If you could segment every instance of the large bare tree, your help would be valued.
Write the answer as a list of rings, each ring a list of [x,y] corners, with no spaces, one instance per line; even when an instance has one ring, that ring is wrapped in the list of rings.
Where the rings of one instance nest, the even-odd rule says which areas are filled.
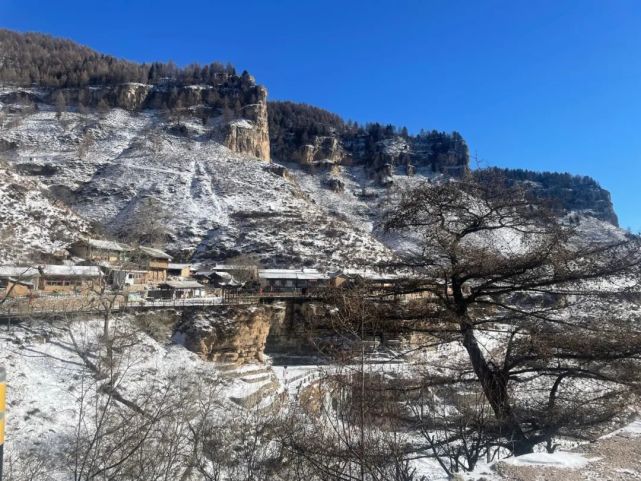
[[[641,328],[638,315],[639,269],[641,262],[641,240],[636,236],[618,232],[598,239],[563,221],[563,215],[528,195],[527,190],[494,175],[480,173],[457,182],[425,183],[396,194],[386,214],[383,227],[390,235],[403,237],[408,246],[399,267],[409,274],[398,290],[420,296],[405,308],[389,311],[390,320],[430,334],[437,343],[449,345],[460,363],[448,374],[424,378],[424,387],[450,385],[469,390],[471,383],[477,385],[494,417],[491,427],[493,443],[517,455],[531,452],[536,444],[546,442],[552,450],[554,437],[589,437],[595,427],[622,416],[641,384]]]

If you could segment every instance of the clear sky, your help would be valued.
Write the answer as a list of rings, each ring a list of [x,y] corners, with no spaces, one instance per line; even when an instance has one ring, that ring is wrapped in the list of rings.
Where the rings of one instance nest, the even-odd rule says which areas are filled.
[[[594,177],[611,192],[622,226],[641,231],[641,0],[404,0],[388,1],[366,0],[251,0],[131,1],[0,0],[0,26],[16,30],[45,32],[72,39],[104,52],[137,61],[172,60],[181,65],[192,62],[231,61],[239,70],[247,69],[269,88],[271,99],[288,99],[317,105],[359,122],[376,121],[404,125],[415,132],[421,128],[460,131],[483,164],[543,170],[565,171]]]

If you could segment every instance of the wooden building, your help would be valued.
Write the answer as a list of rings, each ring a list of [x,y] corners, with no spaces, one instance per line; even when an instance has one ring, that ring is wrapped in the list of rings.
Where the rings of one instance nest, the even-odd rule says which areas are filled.
[[[38,266],[39,276],[38,290],[44,293],[63,292],[70,293],[77,292],[97,291],[103,286],[104,274],[98,266],[76,266],[54,265]]]
[[[171,263],[171,261],[168,265],[168,276],[178,277],[183,278],[189,278],[193,275],[191,274],[192,268],[191,264],[181,263]]]
[[[127,261],[133,249],[130,247],[114,241],[91,239],[77,241],[70,245],[68,249],[72,256],[97,263],[120,264]]]
[[[40,273],[37,268],[24,266],[0,266],[0,297],[7,295],[11,297],[20,297],[30,295],[38,289]]]
[[[147,283],[159,283],[167,281],[169,264],[173,257],[158,249],[144,246],[140,246],[135,253],[136,261],[138,264],[140,269],[147,271],[146,280]]]
[[[258,276],[261,289],[268,291],[293,291],[326,286],[328,281],[328,276],[315,269],[263,269],[258,271]]]
[[[109,280],[113,288],[130,292],[140,291],[144,290],[147,284],[148,271],[144,270],[124,269],[125,268],[111,271]]]
[[[158,285],[160,291],[156,291],[152,294],[152,297],[158,297],[162,299],[180,300],[204,296],[204,286],[196,281],[192,280],[188,280],[186,281],[169,281],[163,282]]]
[[[351,287],[358,284],[366,284],[371,287],[390,288],[394,286],[400,279],[398,275],[391,273],[386,273],[367,270],[346,269],[329,274],[329,285],[332,287]]]

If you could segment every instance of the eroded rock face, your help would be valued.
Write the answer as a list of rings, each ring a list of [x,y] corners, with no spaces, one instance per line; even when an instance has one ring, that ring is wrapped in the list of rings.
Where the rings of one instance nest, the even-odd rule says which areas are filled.
[[[115,105],[120,108],[131,111],[135,111],[140,109],[146,101],[152,86],[140,84],[123,84],[115,87],[113,92]]]
[[[199,355],[204,359],[216,362],[231,362],[241,364],[252,362],[262,362],[265,344],[272,323],[280,323],[279,317],[284,315],[284,310],[270,306],[226,307],[221,306],[191,311],[186,311],[181,322],[176,326],[174,338],[183,343],[185,347]]]
[[[211,134],[234,152],[250,155],[266,161],[270,161],[270,147],[267,105],[267,91],[263,86],[255,85],[253,78],[249,77],[233,84],[211,85],[188,85],[176,86],[133,83],[87,88],[51,89],[41,98],[33,94],[24,92],[12,96],[5,94],[1,99],[30,102],[37,106],[37,102],[46,102],[54,106],[61,99],[66,106],[83,106],[87,108],[118,108],[133,112],[149,109],[164,111],[168,110],[186,116],[186,108],[197,115],[204,123],[222,116],[224,110],[234,106],[234,120],[222,123],[217,123]]]
[[[361,349],[361,342],[358,336],[351,336],[337,328],[343,321],[337,318],[337,310],[335,306],[320,302],[284,303],[285,314],[276,316],[273,320],[267,341],[267,352],[276,355],[294,355],[313,356],[330,354],[338,356],[347,355],[355,349]],[[432,337],[424,332],[415,332],[402,322],[392,323],[366,329],[365,350],[373,350],[381,346],[398,351],[426,345],[433,341]],[[412,325],[417,326],[413,320]]]
[[[293,154],[293,160],[303,164],[311,164],[318,161],[327,160],[339,164],[345,159],[345,152],[338,138],[330,136],[315,136],[312,143],[303,145]]]
[[[267,112],[267,90],[261,86],[256,86],[256,103],[244,106],[242,119],[229,122],[226,126],[224,145],[235,152],[246,154],[268,161],[270,160],[270,151],[269,130]]]

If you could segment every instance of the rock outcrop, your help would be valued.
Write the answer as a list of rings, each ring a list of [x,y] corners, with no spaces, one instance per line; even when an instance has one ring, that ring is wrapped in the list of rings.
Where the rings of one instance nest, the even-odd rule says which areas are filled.
[[[338,138],[330,136],[314,137],[312,143],[303,145],[298,149],[294,151],[292,159],[301,164],[306,165],[312,164],[319,161],[327,161],[338,164],[342,163],[346,158],[346,154]]]
[[[469,157],[468,147],[460,134],[456,132],[423,131],[417,135],[409,135],[406,129],[397,129],[390,125],[372,124],[361,126],[343,121],[338,115],[307,105],[288,102],[269,102],[269,109],[271,150],[276,161],[292,161],[304,165],[314,164],[318,162],[331,162],[337,164],[357,163],[375,170],[385,164],[404,167],[398,170],[396,174],[415,173],[406,166],[424,167],[436,173],[442,173],[457,177],[468,171]]]
[[[192,311],[186,311],[181,322],[176,326],[174,339],[182,343],[185,347],[199,355],[204,359],[216,362],[228,362],[242,364],[252,362],[262,362],[265,345],[272,323],[280,324],[279,317],[284,316],[284,309],[269,306],[227,307],[221,306],[204,309],[196,309]]]
[[[226,124],[225,131],[224,145],[231,149],[232,151],[249,155],[268,161],[270,160],[270,152],[269,129],[267,115],[267,92],[265,88],[261,86],[256,86],[256,102],[245,107],[242,112],[243,118],[239,120],[235,120]]]
[[[48,89],[35,93],[26,90],[1,97],[7,102],[12,101],[25,103],[36,108],[41,104],[72,106],[80,109],[98,109],[104,111],[111,108],[118,108],[132,112],[150,109],[172,114],[171,118],[178,118],[196,115],[210,128],[210,134],[234,152],[251,156],[266,161],[270,160],[269,124],[267,110],[267,90],[262,86],[254,84],[253,77],[239,79],[236,84],[230,86],[194,85],[172,86],[131,83],[90,88]]]
[[[610,223],[614,226],[618,226],[618,219],[613,206],[610,193],[599,185],[599,183],[590,177],[573,175],[566,173],[544,172],[537,172],[521,169],[507,169],[493,168],[483,172],[476,171],[475,176],[493,176],[497,179],[508,184],[518,184],[530,191],[538,198],[548,200],[552,207],[564,213],[571,212],[588,216]]]

